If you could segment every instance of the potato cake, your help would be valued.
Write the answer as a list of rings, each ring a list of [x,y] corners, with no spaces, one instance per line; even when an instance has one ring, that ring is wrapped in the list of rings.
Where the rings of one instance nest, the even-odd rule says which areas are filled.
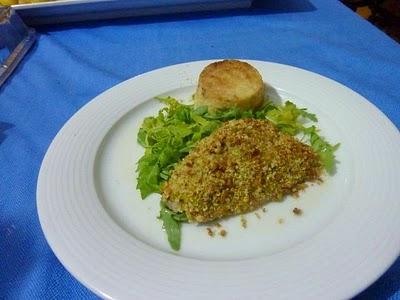
[[[226,108],[237,107],[243,109],[258,108],[264,101],[265,87],[260,73],[252,66],[248,63],[236,60],[223,60],[211,64],[204,68],[199,77],[198,86],[194,98],[195,104],[199,106],[207,106],[212,110]]]

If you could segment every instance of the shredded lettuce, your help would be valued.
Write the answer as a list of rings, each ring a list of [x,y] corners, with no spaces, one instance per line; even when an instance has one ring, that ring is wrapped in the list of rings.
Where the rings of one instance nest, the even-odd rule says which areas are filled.
[[[331,145],[325,138],[319,135],[319,131],[315,125],[307,127],[304,125],[310,121],[314,122],[318,122],[316,115],[308,112],[306,108],[296,108],[298,106],[287,100],[283,106],[274,106],[276,107],[267,113],[267,118],[273,122],[281,130],[293,136],[300,134],[303,134],[303,142],[308,143],[319,156],[322,163],[325,169],[329,174],[333,174],[335,171],[335,167],[336,161],[334,152],[339,148],[340,144]]]
[[[311,122],[317,122],[316,115],[308,112],[306,108],[299,108],[288,100],[283,105],[267,101],[260,109],[243,111],[235,107],[216,111],[210,111],[205,107],[197,107],[180,103],[172,97],[156,98],[167,106],[158,111],[158,115],[145,118],[138,133],[137,139],[139,144],[145,148],[145,152],[138,162],[137,169],[137,187],[140,191],[142,199],[153,193],[160,193],[161,184],[168,180],[175,165],[193,149],[199,141],[213,132],[224,122],[229,120],[246,118],[267,119],[274,123],[278,129],[293,136],[303,135],[302,141],[309,144],[318,155],[327,172],[331,174],[335,172],[335,152],[340,144],[332,145],[323,138],[315,125],[305,126]],[[162,221],[172,249],[179,250],[180,246],[180,230],[181,222],[186,222],[188,218],[183,214],[175,213],[167,208],[163,202],[161,202],[160,218]]]
[[[140,191],[143,199],[152,193],[159,193],[161,184],[168,179],[176,163],[189,153],[199,140],[209,135],[220,126],[221,121],[208,119],[203,116],[207,113],[207,108],[195,108],[191,105],[185,105],[180,103],[172,98],[159,98],[159,100],[167,105],[160,111],[156,117],[146,117],[138,133],[138,143],[145,148],[145,153],[138,163],[137,169],[138,175],[137,187]]]

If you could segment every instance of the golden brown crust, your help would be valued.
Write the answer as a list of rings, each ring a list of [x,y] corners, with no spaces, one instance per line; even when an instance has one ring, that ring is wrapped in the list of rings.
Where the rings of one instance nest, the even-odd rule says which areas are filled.
[[[212,109],[217,109],[235,107],[243,109],[257,108],[263,103],[264,99],[265,88],[261,76],[257,70],[248,63],[236,60],[224,60],[210,64],[201,72],[196,93],[194,97],[195,104],[201,106],[207,106]]]
[[[178,164],[172,173],[171,177],[162,187],[161,191],[163,199],[172,210],[185,212],[190,222],[207,222],[231,215],[240,214],[257,209],[267,202],[281,200],[284,195],[296,193],[306,187],[305,182],[318,180],[321,174],[322,166],[318,156],[309,146],[302,143],[290,136],[277,130],[272,123],[266,120],[242,119],[227,122],[209,136],[200,141],[196,147]]]

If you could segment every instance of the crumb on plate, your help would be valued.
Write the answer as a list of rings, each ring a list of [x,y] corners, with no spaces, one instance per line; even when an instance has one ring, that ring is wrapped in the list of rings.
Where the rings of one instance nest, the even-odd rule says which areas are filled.
[[[296,207],[293,209],[293,212],[294,214],[299,216],[302,215],[303,211],[300,209]]]
[[[214,231],[209,227],[207,227],[207,234],[211,237],[215,236],[214,235]]]
[[[247,221],[244,217],[243,214],[240,219],[241,224],[242,228],[245,228],[243,229],[247,228]]]
[[[219,235],[223,237],[225,237],[227,235],[227,231],[225,229],[221,229],[223,230],[220,230]]]

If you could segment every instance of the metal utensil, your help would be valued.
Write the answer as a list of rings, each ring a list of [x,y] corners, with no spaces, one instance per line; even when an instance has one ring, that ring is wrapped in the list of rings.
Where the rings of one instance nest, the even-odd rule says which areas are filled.
[[[33,44],[36,37],[34,29],[28,28],[11,7],[0,7],[0,88],[11,74]]]

